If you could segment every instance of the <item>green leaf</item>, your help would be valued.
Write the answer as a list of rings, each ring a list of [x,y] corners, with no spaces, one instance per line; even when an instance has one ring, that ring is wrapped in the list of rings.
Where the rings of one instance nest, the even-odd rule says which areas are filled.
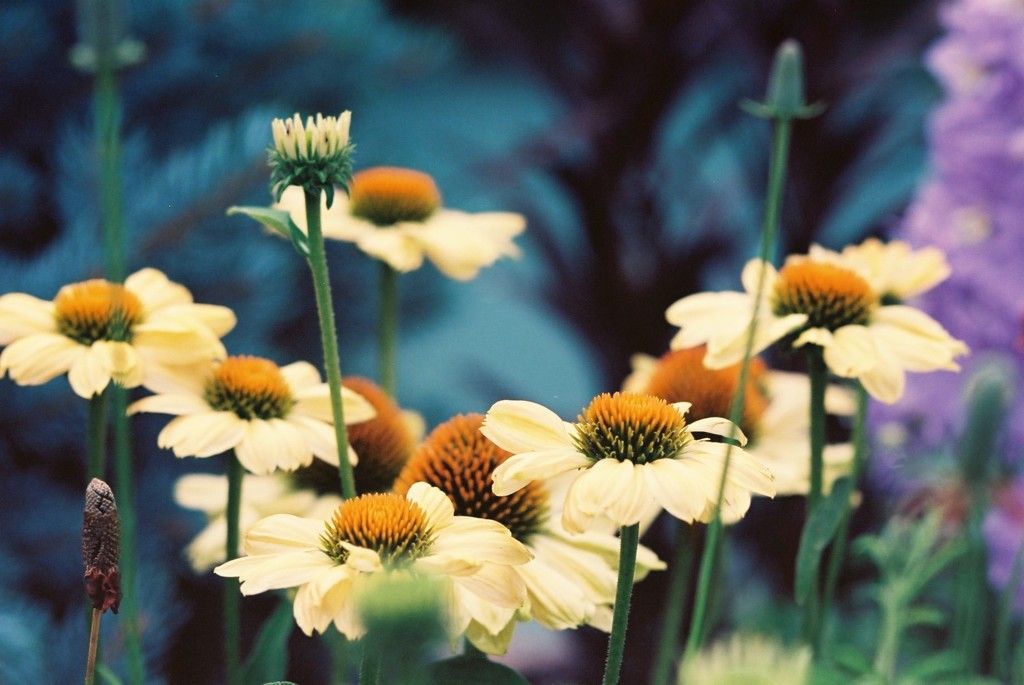
[[[276,609],[262,626],[248,658],[243,666],[243,682],[252,683],[279,680],[284,677],[287,665],[287,641],[294,625],[291,602],[280,601]]]
[[[250,217],[280,235],[291,240],[297,252],[305,258],[309,257],[308,237],[296,226],[288,212],[268,207],[245,207],[233,206],[227,209],[227,215],[241,214]]]
[[[905,679],[912,682],[921,681],[921,682],[930,681],[941,677],[956,676],[965,676],[964,671],[965,664],[963,658],[956,652],[947,650],[918,658],[905,669],[900,675],[901,682]]]
[[[430,664],[427,667],[430,684],[435,685],[530,685],[528,681],[511,668],[476,655],[460,655]]]
[[[812,592],[817,591],[816,583],[822,554],[834,537],[840,522],[848,510],[852,486],[850,479],[845,477],[836,481],[829,496],[823,499],[807,521],[802,532],[796,565],[795,597],[798,604],[803,606]]]
[[[864,674],[872,671],[872,664],[869,658],[859,649],[851,645],[841,644],[831,648],[831,659],[835,665],[854,674]]]

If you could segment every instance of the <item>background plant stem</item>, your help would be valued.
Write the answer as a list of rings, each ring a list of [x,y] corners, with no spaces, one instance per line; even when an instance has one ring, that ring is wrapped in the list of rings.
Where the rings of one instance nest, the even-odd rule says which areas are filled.
[[[682,521],[676,521],[669,585],[664,602],[664,610],[661,629],[655,658],[651,685],[668,685],[677,658],[680,627],[688,602],[687,592],[692,574],[695,551],[695,530],[693,526]]]
[[[349,499],[356,495],[353,471],[348,456],[347,428],[344,419],[341,391],[341,374],[335,320],[320,217],[320,191],[314,194],[307,191],[305,195],[305,205],[309,245],[309,263],[313,278],[326,375],[330,391],[333,419],[339,454],[339,473],[343,499]]]
[[[379,365],[378,373],[380,385],[393,400],[397,400],[396,389],[398,330],[399,304],[398,299],[398,283],[399,273],[386,262],[380,261],[380,296],[378,345]]]

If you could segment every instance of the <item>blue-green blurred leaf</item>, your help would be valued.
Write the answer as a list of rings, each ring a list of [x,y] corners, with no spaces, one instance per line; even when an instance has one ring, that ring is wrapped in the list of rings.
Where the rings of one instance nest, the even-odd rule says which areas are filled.
[[[277,607],[261,628],[250,654],[243,667],[243,682],[263,682],[284,677],[287,666],[287,642],[294,624],[291,602],[280,601]]]
[[[430,664],[427,668],[431,683],[438,685],[530,685],[528,681],[515,671],[508,667],[478,656],[471,656],[461,655]]]
[[[824,498],[807,521],[802,532],[796,565],[795,597],[798,603],[804,605],[810,593],[816,589],[815,582],[817,578],[822,554],[834,537],[840,522],[849,507],[849,500],[851,493],[851,481],[847,478],[842,478],[836,482],[829,496]]]
[[[282,236],[291,240],[299,254],[308,258],[309,254],[308,238],[293,222],[288,212],[267,207],[244,207],[232,206],[226,211],[228,215],[242,214],[255,220]]]

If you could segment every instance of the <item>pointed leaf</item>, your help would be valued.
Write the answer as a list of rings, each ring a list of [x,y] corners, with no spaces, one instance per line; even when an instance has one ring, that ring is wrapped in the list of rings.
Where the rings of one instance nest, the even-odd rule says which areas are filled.
[[[798,604],[803,606],[812,592],[816,591],[816,582],[822,555],[832,540],[842,519],[848,511],[852,485],[850,479],[845,477],[836,481],[832,491],[828,497],[822,500],[805,524],[801,537],[796,565],[795,597]]]
[[[308,238],[293,222],[288,212],[269,207],[233,206],[226,211],[227,215],[241,214],[250,217],[280,235],[291,240],[296,250],[304,257],[308,258],[309,254]]]
[[[287,666],[287,642],[294,625],[291,603],[281,600],[275,610],[262,626],[250,654],[243,667],[243,681],[247,683],[256,683],[279,680],[284,677]]]

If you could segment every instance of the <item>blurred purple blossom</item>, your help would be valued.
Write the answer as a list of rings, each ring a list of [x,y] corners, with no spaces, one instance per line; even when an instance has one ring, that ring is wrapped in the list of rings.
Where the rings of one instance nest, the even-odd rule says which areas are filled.
[[[996,494],[993,507],[984,519],[983,532],[989,551],[989,580],[995,587],[1003,588],[1014,577],[1015,565],[1023,562],[1017,560],[1024,540],[1024,478],[1018,478],[1010,483]],[[1018,586],[1013,608],[1018,612],[1024,611],[1024,572],[1018,571]]]
[[[929,50],[925,61],[945,90],[945,99],[929,119],[930,175],[914,199],[896,236],[919,248],[930,244],[945,250],[952,269],[951,277],[916,302],[968,345],[973,353],[962,374],[936,373],[909,377],[906,395],[895,407],[876,407],[871,416],[881,447],[883,470],[897,457],[949,444],[962,426],[964,384],[979,361],[992,354],[1006,355],[1019,370],[1024,368],[1024,118],[1024,2],[1016,0],[960,0],[944,7],[940,16],[948,33]],[[1019,396],[1011,408],[1006,430],[1006,465],[1024,471],[1024,402]]]

